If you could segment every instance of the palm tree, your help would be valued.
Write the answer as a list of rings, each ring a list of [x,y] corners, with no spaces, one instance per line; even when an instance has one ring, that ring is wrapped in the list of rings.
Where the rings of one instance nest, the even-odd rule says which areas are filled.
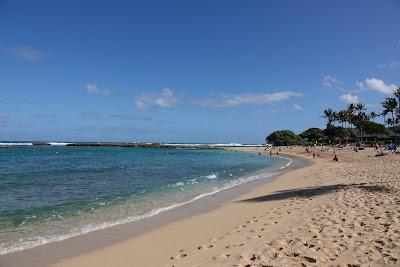
[[[386,116],[388,113],[385,109],[381,114],[381,115],[383,118],[383,124],[386,125],[387,121],[386,120]]]
[[[354,107],[356,113],[355,118],[355,123],[359,133],[359,142],[362,142],[363,138],[363,129],[364,125],[369,119],[365,112],[366,108],[365,104],[359,103],[357,103]]]
[[[339,122],[340,123],[342,128],[344,128],[344,124],[347,120],[347,112],[344,110],[340,111],[337,114],[337,118]]]
[[[398,87],[398,88],[394,90],[393,94],[397,97],[398,103],[398,107],[400,110],[400,87]]]
[[[388,118],[386,121],[387,126],[388,125],[392,125],[394,121],[393,122],[392,118]]]
[[[384,109],[384,112],[389,113],[391,113],[391,118],[392,116],[389,126],[390,124],[393,126],[394,130],[395,143],[397,144],[398,142],[397,143],[396,120],[394,115],[395,113],[398,105],[398,101],[395,99],[397,98],[386,98],[384,102],[382,102],[382,105]]]
[[[366,109],[366,105],[362,103],[357,103],[355,106],[355,110],[360,113],[360,112],[364,112]]]
[[[332,125],[332,124],[334,121],[336,117],[336,112],[334,111],[330,108],[323,110],[324,113],[323,118],[327,119],[327,127],[333,126]]]
[[[380,115],[375,112],[373,110],[369,115],[369,117],[373,120]]]
[[[347,110],[347,119],[350,130],[351,135],[352,133],[352,131],[354,120],[355,104],[352,103],[348,105]]]

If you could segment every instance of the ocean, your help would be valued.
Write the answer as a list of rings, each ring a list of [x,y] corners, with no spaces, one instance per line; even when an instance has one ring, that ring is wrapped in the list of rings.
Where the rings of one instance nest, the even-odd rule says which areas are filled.
[[[22,147],[13,145],[6,148],[0,148],[0,255],[83,234],[88,232],[142,219],[195,200],[255,179],[265,179],[277,174],[290,163],[290,159],[222,150],[207,150],[156,148],[83,147],[54,146],[28,146]]]

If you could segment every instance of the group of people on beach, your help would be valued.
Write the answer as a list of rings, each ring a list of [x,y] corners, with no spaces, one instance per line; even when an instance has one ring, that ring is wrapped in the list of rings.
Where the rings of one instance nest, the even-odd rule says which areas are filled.
[[[275,152],[274,153],[272,147],[269,152],[269,155],[272,156],[273,156],[273,154],[279,155],[279,152],[281,152],[281,148],[277,148],[279,149]],[[264,151],[267,152],[267,148],[264,148]],[[260,155],[261,155],[260,151],[259,154]]]
[[[305,149],[307,153],[312,153],[313,159],[319,158],[320,156],[321,155],[317,152],[316,151],[314,148],[315,146],[314,147],[308,146],[309,147],[305,147],[307,148]],[[323,147],[321,147],[321,151],[323,151]]]
[[[279,147],[278,151],[275,152],[276,155],[279,155],[279,153],[281,150]],[[272,156],[273,155],[272,148],[270,151],[270,156]]]
[[[330,149],[324,147],[321,143],[320,147],[315,144],[312,146],[307,146],[305,149],[306,153],[312,154],[313,159],[319,158],[321,156],[320,155],[319,151],[324,152],[322,151],[327,151]],[[373,145],[375,153],[375,157],[383,156],[388,154],[384,152],[384,146],[380,146],[377,142]],[[390,145],[386,147],[390,154],[400,154],[396,145],[397,144],[391,143]],[[363,144],[359,144],[355,146],[354,145],[353,151],[358,152],[365,149]],[[272,147],[269,151],[269,155],[273,157],[274,154],[279,155],[279,152],[281,152],[281,148],[278,148],[275,153]],[[338,162],[339,158],[335,150],[333,152],[334,156],[332,159],[333,162]],[[263,149],[266,153],[269,150],[266,148]],[[351,147],[351,145],[347,143],[347,147]],[[261,152],[259,152],[259,155],[261,155]]]
[[[381,146],[377,143],[374,144],[375,157],[383,156],[386,155],[382,146]],[[400,153],[397,148],[396,144],[392,143],[390,145],[386,147],[390,154],[398,154]]]

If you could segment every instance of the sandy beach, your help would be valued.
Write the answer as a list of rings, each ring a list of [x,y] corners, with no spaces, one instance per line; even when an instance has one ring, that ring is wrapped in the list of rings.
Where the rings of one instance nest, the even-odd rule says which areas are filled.
[[[315,159],[302,148],[282,148],[281,153],[301,156],[312,160],[313,164],[303,168],[293,170],[236,197],[209,211],[158,226],[134,237],[74,256],[68,256],[49,265],[54,266],[360,266],[400,265],[400,206],[399,157],[394,155],[374,158],[372,150],[368,149],[357,153],[349,149],[335,150],[340,162],[332,162],[334,150],[318,151],[320,157]],[[251,152],[265,152],[257,148],[239,148]],[[0,259],[0,266],[12,265],[12,261],[5,261]]]
[[[400,0],[374,1],[213,1],[14,1],[0,0],[1,43],[0,56],[0,267],[259,267],[314,266],[341,267],[400,266]]]

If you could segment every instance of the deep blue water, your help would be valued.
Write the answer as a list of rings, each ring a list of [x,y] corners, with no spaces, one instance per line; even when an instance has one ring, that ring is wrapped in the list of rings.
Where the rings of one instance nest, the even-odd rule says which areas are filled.
[[[288,162],[287,159],[236,152],[217,150],[163,149],[139,148],[92,147],[36,146],[32,147],[22,147],[0,148],[0,254],[30,247],[118,224],[136,220],[156,214],[177,204],[186,202],[198,197],[260,177],[258,171],[268,168],[283,166]]]

